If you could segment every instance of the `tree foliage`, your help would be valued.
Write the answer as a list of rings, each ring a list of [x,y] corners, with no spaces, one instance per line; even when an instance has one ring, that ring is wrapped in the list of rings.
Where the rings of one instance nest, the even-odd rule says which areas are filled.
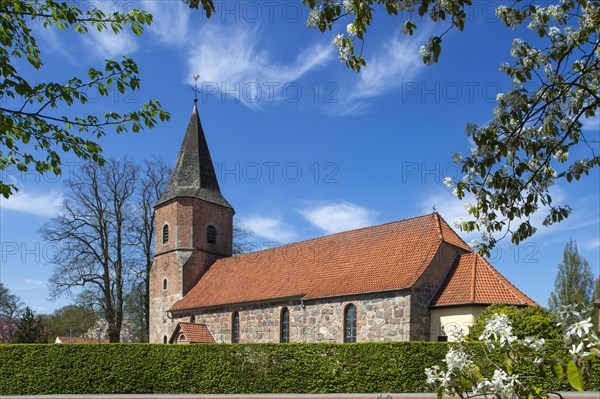
[[[47,343],[47,329],[41,317],[42,316],[36,316],[32,310],[28,307],[26,307],[24,312],[17,325],[17,327],[12,340],[13,343],[29,344],[38,343]]]
[[[496,314],[505,314],[512,325],[514,335],[522,339],[528,336],[534,336],[548,340],[562,339],[562,331],[557,325],[557,319],[555,314],[541,307],[528,306],[524,307],[511,306],[507,305],[493,304],[486,308],[481,314],[476,317],[475,322],[470,328],[467,338],[470,340],[477,341],[484,330],[486,325],[486,319],[491,319]]]
[[[20,299],[9,291],[9,289],[0,282],[0,343],[10,343],[17,326],[18,318],[23,305]]]
[[[87,307],[75,305],[67,305],[56,310],[51,314],[43,316],[42,319],[47,328],[49,342],[53,342],[57,336],[80,337],[84,335],[88,330],[94,326],[97,319],[97,316],[93,310]]]
[[[576,241],[570,240],[565,246],[563,253],[563,260],[558,266],[558,271],[555,279],[554,290],[550,295],[548,303],[550,309],[556,311],[565,305],[574,304],[579,304],[588,306],[592,305],[595,286],[597,284],[588,261],[579,254]]]
[[[475,145],[470,155],[456,154],[454,158],[464,174],[460,181],[446,181],[459,199],[474,197],[474,203],[466,206],[470,219],[459,223],[464,231],[481,231],[483,240],[476,246],[486,255],[499,239],[509,235],[514,244],[533,236],[537,228],[532,221],[532,216],[539,212],[543,215],[543,225],[548,226],[564,220],[571,212],[571,206],[554,203],[550,189],[557,182],[578,180],[600,165],[598,153],[598,138],[582,129],[584,120],[596,117],[600,103],[599,33],[600,29],[600,1],[566,0],[546,2],[516,0],[497,5],[496,14],[506,28],[512,29],[531,40],[514,39],[511,52],[514,62],[501,65],[500,70],[512,80],[512,88],[498,95],[497,104],[490,122],[486,126],[467,125],[466,132]],[[464,30],[472,0],[302,0],[310,10],[307,25],[322,32],[339,30],[338,25],[348,22],[344,33],[337,34],[333,42],[339,53],[340,60],[349,68],[358,72],[368,65],[362,55],[368,30],[378,10],[401,17],[401,33],[411,36],[417,29],[417,19],[425,17],[444,27],[442,33],[430,37],[420,50],[425,65],[436,63],[441,55],[443,37],[453,29]],[[209,17],[214,10],[213,0],[186,0],[190,7],[202,8]]]
[[[109,112],[102,115],[89,115],[61,114],[61,108],[87,104],[88,94],[97,92],[101,96],[108,96],[113,89],[121,93],[140,88],[138,68],[134,60],[125,57],[122,61],[106,60],[103,69],[89,68],[86,77],[72,77],[60,82],[50,81],[34,83],[24,76],[24,71],[28,66],[38,70],[43,67],[42,52],[36,40],[34,27],[62,30],[70,29],[80,34],[86,34],[89,29],[100,31],[107,30],[117,34],[128,26],[136,35],[142,34],[144,26],[152,23],[152,15],[135,9],[125,13],[116,12],[106,13],[95,7],[80,8],[78,3],[49,0],[10,0],[0,2],[0,96],[5,100],[0,107],[0,171],[14,166],[21,171],[26,171],[32,166],[40,173],[50,172],[57,175],[61,173],[61,153],[72,153],[83,159],[103,163],[102,148],[96,141],[110,132],[121,133],[130,130],[134,132],[153,127],[159,118],[162,122],[169,119],[169,114],[161,108],[159,101],[151,100],[138,110],[125,113]],[[13,183],[0,180],[0,194],[7,198],[17,189]]]

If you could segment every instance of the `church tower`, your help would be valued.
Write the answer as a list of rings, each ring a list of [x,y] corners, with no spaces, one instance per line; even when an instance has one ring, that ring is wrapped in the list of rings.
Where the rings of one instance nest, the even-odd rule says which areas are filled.
[[[221,193],[196,105],[195,104],[181,148],[166,191],[155,206],[155,232],[156,240],[154,261],[150,274],[150,343],[162,343],[169,338],[176,325],[168,313],[170,307],[193,287],[216,259],[232,255],[233,214],[234,210]]]

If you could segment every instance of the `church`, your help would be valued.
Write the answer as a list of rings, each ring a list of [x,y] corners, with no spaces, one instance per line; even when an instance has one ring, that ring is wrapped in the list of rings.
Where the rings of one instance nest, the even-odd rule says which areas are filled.
[[[150,274],[150,343],[252,343],[327,342],[332,343],[394,341],[445,341],[455,331],[466,333],[477,315],[491,303],[500,303],[521,306],[539,306],[504,277],[488,262],[469,247],[437,212],[394,222],[339,233],[232,257],[234,207],[222,196],[198,112],[195,105],[166,191],[155,206],[156,245],[154,262]]]

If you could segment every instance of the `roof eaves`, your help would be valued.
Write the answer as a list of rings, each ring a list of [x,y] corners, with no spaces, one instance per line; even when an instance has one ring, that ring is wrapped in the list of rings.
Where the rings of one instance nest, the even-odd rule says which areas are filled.
[[[290,300],[300,299],[304,298],[306,294],[291,295],[293,296],[279,297],[267,298],[253,301],[231,302],[219,304],[204,306],[198,306],[186,308],[175,308],[177,301],[169,310],[172,314],[177,313],[181,313],[198,310],[212,310],[221,308],[226,307],[231,307],[248,305],[257,304],[279,302]]]

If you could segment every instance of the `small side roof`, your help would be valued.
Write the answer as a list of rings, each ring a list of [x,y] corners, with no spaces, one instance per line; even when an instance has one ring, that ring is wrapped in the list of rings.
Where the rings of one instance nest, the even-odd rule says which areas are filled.
[[[446,280],[442,285],[430,304],[430,308],[449,306],[454,306],[478,304],[487,305],[495,303],[501,304],[539,306],[503,276],[488,262],[480,255],[476,253],[468,253],[460,256]]]
[[[180,331],[186,336],[186,340],[190,343],[215,343],[214,339],[208,328],[205,324],[188,323],[184,322],[179,322],[171,336],[168,342],[173,344]]]

